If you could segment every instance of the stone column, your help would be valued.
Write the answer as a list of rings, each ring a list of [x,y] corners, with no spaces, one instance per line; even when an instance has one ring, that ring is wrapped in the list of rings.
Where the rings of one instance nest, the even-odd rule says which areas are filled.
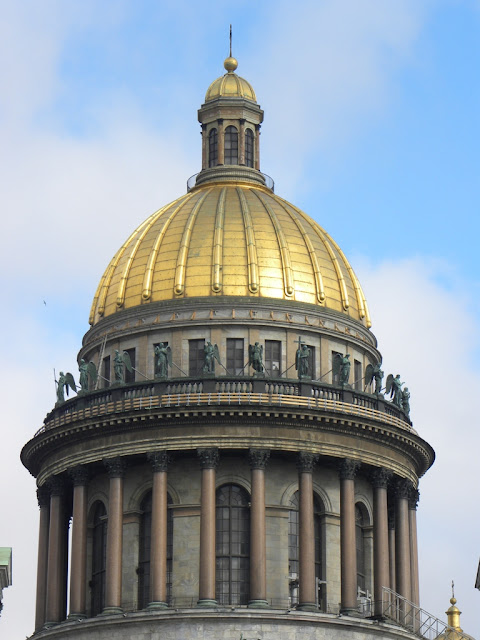
[[[215,470],[219,461],[219,453],[217,448],[202,448],[197,451],[200,460],[201,470],[201,503],[200,526],[200,565],[198,606],[216,606],[215,592],[216,538],[216,503],[215,484],[216,474]]]
[[[265,493],[265,468],[270,455],[269,450],[257,449],[249,449],[249,460],[251,471],[251,509],[250,532],[250,596],[249,607],[264,608],[268,606],[266,595],[266,538]]]
[[[40,630],[43,626],[45,622],[47,582],[47,564],[49,544],[48,545],[49,535],[49,520],[50,492],[46,486],[42,486],[37,489],[37,499],[40,510],[38,548],[36,599],[35,632]]]
[[[245,119],[240,119],[239,142],[239,165],[245,165]]]
[[[340,481],[340,504],[341,564],[341,612],[348,615],[357,613],[357,573],[356,550],[355,509],[355,490],[354,479],[359,466],[359,462],[349,459],[344,459],[339,469]]]
[[[383,591],[382,587],[390,587],[389,564],[388,516],[387,499],[387,488],[388,480],[391,474],[386,468],[381,468],[374,471],[372,475],[372,484],[374,489],[373,504],[373,522],[374,544],[374,591],[375,615],[379,616],[383,615]]]
[[[73,495],[73,518],[71,552],[70,591],[70,608],[69,619],[80,619],[86,617],[86,567],[87,545],[87,493],[88,471],[85,466],[77,466],[69,472],[74,484]]]
[[[416,513],[419,497],[419,491],[412,487],[409,496],[409,520],[410,542],[411,579],[411,601],[418,606],[420,605],[419,598],[419,583],[418,560],[417,528],[416,517]]]
[[[153,469],[152,508],[151,538],[150,573],[150,600],[147,609],[152,610],[167,608],[167,498],[167,470],[170,459],[167,451],[150,452],[147,456],[152,465]]]
[[[395,546],[395,522],[394,509],[393,505],[389,504],[388,509],[388,530],[389,542],[389,572],[390,588],[396,592],[396,579]]]
[[[260,170],[260,125],[256,125],[255,128],[256,136],[255,134],[254,155],[254,168],[258,170]]]
[[[396,570],[396,591],[405,598],[411,601],[411,581],[410,548],[409,521],[408,512],[408,499],[411,486],[411,482],[405,479],[400,479],[397,483],[395,488],[396,498],[395,521],[395,548]]]
[[[313,468],[319,456],[306,452],[299,452],[297,460],[297,467],[299,475],[299,603],[298,608],[304,610],[317,610],[316,598],[315,567],[315,543],[314,520],[313,489]]]
[[[208,161],[207,140],[206,125],[202,123],[202,129],[201,133],[202,139],[202,170],[208,168]]]
[[[50,512],[48,542],[48,561],[47,578],[45,627],[53,626],[65,618],[63,607],[63,596],[64,586],[61,579],[65,573],[63,569],[64,555],[64,546],[63,542],[65,521],[64,498],[65,488],[63,478],[54,475],[48,482],[50,490]]]
[[[225,136],[224,123],[223,119],[218,119],[218,165],[224,165],[224,160]]]
[[[123,483],[126,470],[126,461],[120,457],[103,460],[109,474],[109,496],[106,550],[106,575],[104,615],[122,613],[121,603],[122,593],[122,558],[123,536]]]

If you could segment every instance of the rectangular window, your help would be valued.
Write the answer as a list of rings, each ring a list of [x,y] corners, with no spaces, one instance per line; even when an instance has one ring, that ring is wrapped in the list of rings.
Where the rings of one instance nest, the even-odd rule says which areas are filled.
[[[315,364],[316,366],[315,359],[315,347],[311,346],[312,345],[307,345],[310,351],[308,361],[308,375],[313,379],[314,379],[316,375]]]
[[[354,379],[353,383],[355,390],[357,390],[361,391],[363,387],[362,372],[362,367],[361,362],[357,361],[359,360],[354,360]]]
[[[101,374],[103,378],[102,383],[103,388],[108,388],[110,385],[111,376],[110,369],[111,365],[110,364],[110,356],[108,356],[103,359],[102,369],[102,373]]]
[[[196,339],[194,340],[189,340],[189,375],[193,377],[201,374],[203,370],[204,362],[204,353],[205,339]]]
[[[340,383],[340,372],[335,373],[334,371],[335,361],[336,356],[342,356],[344,355],[340,353],[335,351],[332,351],[332,384],[337,385],[341,384]]]
[[[236,376],[243,375],[245,362],[244,361],[244,340],[233,338],[231,339],[227,339],[227,362],[226,367],[229,373]]]
[[[125,350],[129,357],[131,362],[132,367],[132,371],[129,371],[125,366],[125,383],[128,384],[135,382],[135,372],[134,368],[136,368],[135,352],[136,352],[135,348]]]
[[[271,377],[280,377],[281,371],[281,341],[267,340],[265,342],[265,350],[264,365],[267,372]]]

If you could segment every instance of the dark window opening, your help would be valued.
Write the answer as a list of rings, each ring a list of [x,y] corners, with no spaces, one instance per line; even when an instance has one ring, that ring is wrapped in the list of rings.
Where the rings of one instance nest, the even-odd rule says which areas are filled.
[[[108,356],[103,359],[102,369],[102,373],[101,374],[103,378],[102,383],[102,388],[106,388],[110,386],[111,376],[110,368],[111,370],[110,357],[110,356]]]
[[[227,363],[226,367],[229,373],[238,376],[243,375],[245,362],[244,361],[244,340],[235,338],[231,339],[227,339]]]
[[[224,165],[234,165],[238,164],[238,133],[236,128],[232,126],[228,126],[225,131],[224,156]]]
[[[125,350],[129,357],[131,362],[132,367],[132,371],[129,371],[125,366],[125,383],[129,384],[135,382],[135,374],[136,362],[135,358],[136,356],[136,352],[135,348]]]
[[[280,377],[281,371],[281,341],[267,340],[265,342],[265,350],[264,365],[267,372],[271,377]]]
[[[196,339],[194,340],[189,340],[189,376],[196,376],[201,374],[203,370],[204,362],[204,353],[205,339]]]
[[[357,361],[359,360],[354,360],[354,386],[355,390],[357,390],[361,391],[363,387],[362,371],[362,367],[361,362]]]
[[[213,167],[217,165],[218,161],[218,136],[217,129],[215,128],[210,130],[209,134],[208,159],[208,166]]]
[[[254,167],[254,135],[251,129],[246,129],[245,136],[245,163],[247,167]]]

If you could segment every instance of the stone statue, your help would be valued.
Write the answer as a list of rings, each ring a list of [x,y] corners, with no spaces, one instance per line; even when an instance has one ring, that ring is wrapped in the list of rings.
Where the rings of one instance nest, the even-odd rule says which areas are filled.
[[[381,363],[377,363],[374,365],[370,364],[366,366],[365,373],[365,388],[375,380],[375,388],[374,392],[377,396],[381,393],[383,377],[384,377],[384,373],[381,368]]]
[[[394,378],[393,374],[389,374],[387,378],[386,387],[386,393],[390,394],[391,399],[393,396],[393,402],[397,407],[402,408],[402,401],[403,393],[401,388],[404,383],[400,380],[400,376],[398,373]]]
[[[249,345],[249,365],[258,373],[263,373],[264,369],[263,360],[263,346],[257,342],[253,345]]]
[[[172,365],[172,355],[171,348],[163,343],[161,343],[155,347],[155,355],[157,359],[156,362],[157,370],[156,377],[163,378],[168,378],[168,367]]]
[[[333,362],[333,367],[332,367],[335,378],[338,378],[339,382],[342,386],[347,385],[349,378],[351,365],[350,358],[349,354],[344,355],[340,354],[335,354]]]
[[[80,377],[79,379],[81,390],[82,392],[86,392],[89,390],[90,382],[95,386],[97,379],[97,372],[95,364],[92,362],[87,363],[84,359],[81,359],[79,366]]]
[[[203,373],[215,373],[215,359],[220,363],[219,351],[217,344],[213,345],[208,341],[204,347],[204,360]]]
[[[65,389],[68,397],[70,387],[73,391],[77,390],[75,382],[72,374],[67,372],[65,375],[62,371],[59,374],[59,378],[57,382],[57,387],[56,391],[57,395],[57,399],[56,406],[57,406],[65,402],[65,397],[64,393]]]
[[[410,417],[410,393],[407,387],[405,387],[402,392],[402,407],[407,417]]]
[[[311,351],[305,343],[299,342],[299,346],[296,352],[296,356],[295,365],[298,375],[299,379],[306,377],[309,377],[310,374],[309,369],[309,359]]]
[[[130,357],[127,351],[123,351],[122,353],[116,349],[114,359],[114,368],[115,382],[122,384],[125,382],[125,366],[129,372],[134,371],[131,362]]]

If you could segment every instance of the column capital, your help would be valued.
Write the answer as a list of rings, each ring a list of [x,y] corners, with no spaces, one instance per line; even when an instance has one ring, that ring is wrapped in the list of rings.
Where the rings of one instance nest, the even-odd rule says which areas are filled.
[[[265,468],[270,456],[270,451],[266,449],[253,449],[253,448],[249,450],[248,458],[249,458],[250,469],[265,469]]]
[[[197,454],[200,460],[200,465],[202,469],[214,469],[218,466],[219,460],[219,453],[218,448],[197,448]]]
[[[312,473],[315,465],[318,459],[318,455],[313,453],[300,451],[297,457],[297,470],[301,473]]]
[[[87,484],[89,477],[89,471],[87,467],[83,465],[78,465],[68,470],[68,474],[72,480],[74,486],[84,486]]]
[[[355,477],[358,470],[360,466],[360,462],[358,461],[346,458],[341,461],[339,468],[339,475],[340,479],[345,480],[353,480]]]
[[[408,497],[409,507],[409,509],[413,510],[417,509],[420,496],[420,493],[418,489],[412,486],[410,489]]]
[[[44,507],[48,507],[50,503],[50,491],[48,487],[44,485],[43,485],[37,488],[37,497],[38,505],[40,508]]]
[[[401,478],[396,481],[394,488],[395,495],[397,499],[409,499],[409,494],[413,485],[409,479]]]
[[[383,467],[379,467],[381,468],[374,469],[371,474],[371,481],[374,488],[381,488],[386,489],[392,474],[390,470]]]
[[[65,492],[65,481],[63,476],[58,475],[52,476],[47,480],[47,485],[50,491],[50,496],[63,496]]]
[[[110,478],[123,478],[126,472],[127,466],[126,460],[122,457],[114,457],[116,458],[104,459],[103,463],[107,470]]]
[[[147,454],[147,459],[151,464],[154,472],[165,472],[168,470],[168,466],[172,461],[171,456],[168,451],[164,450],[159,450],[161,451],[149,452]]]

